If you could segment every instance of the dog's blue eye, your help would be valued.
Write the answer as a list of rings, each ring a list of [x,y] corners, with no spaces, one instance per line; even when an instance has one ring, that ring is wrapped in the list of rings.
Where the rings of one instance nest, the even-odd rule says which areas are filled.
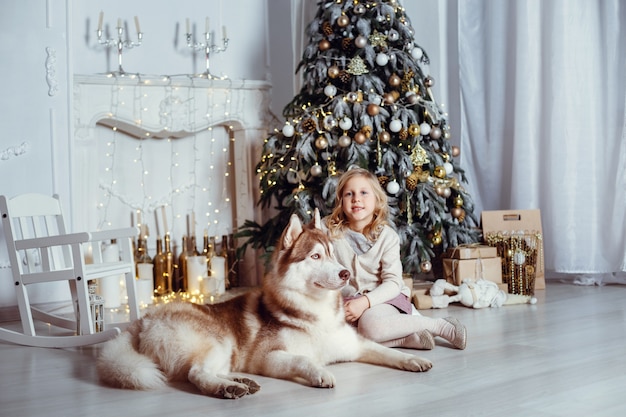
[[[320,255],[316,253],[314,254],[312,254],[311,257],[312,259],[316,259],[314,260],[320,259]]]

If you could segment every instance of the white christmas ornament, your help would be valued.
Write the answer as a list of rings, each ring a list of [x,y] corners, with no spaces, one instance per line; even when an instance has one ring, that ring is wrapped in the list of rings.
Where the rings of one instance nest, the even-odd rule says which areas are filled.
[[[445,162],[443,165],[444,168],[447,176],[451,175],[453,172],[453,166],[450,162]]]
[[[400,190],[400,186],[397,181],[393,180],[387,184],[386,189],[388,193],[393,195],[397,194]]]
[[[422,58],[423,54],[422,48],[416,47],[412,49],[411,54],[414,59],[418,60]]]
[[[351,119],[347,117],[343,117],[339,123],[339,127],[343,130],[348,130],[352,127],[353,123]]]
[[[385,66],[389,62],[389,58],[386,54],[382,53],[379,53],[376,57],[376,63],[380,66]]]
[[[431,127],[429,124],[424,122],[425,123],[420,124],[420,134],[426,136],[424,135],[428,135],[430,133]]]
[[[328,84],[324,89],[324,94],[329,97],[331,98],[335,96],[337,91],[337,90],[335,86],[331,84]]]
[[[397,133],[398,132],[402,129],[402,124],[400,120],[396,119],[395,119],[390,122],[389,127],[390,131]]]
[[[285,124],[282,130],[283,135],[286,137],[291,137],[294,135],[295,131],[294,127],[293,126],[289,124]]]

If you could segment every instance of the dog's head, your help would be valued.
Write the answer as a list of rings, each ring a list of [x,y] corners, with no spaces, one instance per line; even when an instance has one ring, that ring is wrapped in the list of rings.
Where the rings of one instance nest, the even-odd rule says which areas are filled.
[[[315,209],[313,220],[304,227],[297,215],[293,214],[278,243],[273,261],[274,278],[280,278],[289,287],[297,287],[303,290],[315,291],[320,290],[335,290],[344,286],[350,278],[350,272],[337,261],[334,256],[332,243],[326,233],[322,230],[319,211]]]

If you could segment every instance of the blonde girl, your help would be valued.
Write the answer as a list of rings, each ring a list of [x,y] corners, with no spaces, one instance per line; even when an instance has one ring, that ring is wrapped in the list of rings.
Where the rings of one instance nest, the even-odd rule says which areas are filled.
[[[350,282],[343,290],[346,320],[356,326],[361,334],[386,346],[421,349],[432,349],[435,345],[434,336],[441,337],[460,350],[466,347],[466,328],[453,317],[435,319],[419,315],[412,307],[410,300],[411,291],[403,282],[399,236],[389,224],[387,196],[373,173],[361,168],[353,168],[344,173],[338,181],[335,206],[331,214],[325,218],[323,223],[332,239],[337,260],[351,272]]]

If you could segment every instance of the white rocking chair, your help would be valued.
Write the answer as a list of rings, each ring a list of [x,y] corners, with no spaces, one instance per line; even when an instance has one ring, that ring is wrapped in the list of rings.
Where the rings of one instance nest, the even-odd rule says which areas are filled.
[[[16,291],[18,307],[23,329],[22,333],[0,327],[0,340],[29,346],[62,348],[87,345],[103,342],[119,334],[126,323],[107,324],[107,329],[96,332],[90,306],[88,281],[113,275],[124,274],[130,312],[130,322],[140,317],[135,287],[135,268],[131,238],[138,235],[136,227],[88,233],[66,233],[60,202],[57,195],[23,194],[10,199],[0,195],[0,213]],[[33,284],[67,280],[71,292],[74,317],[59,316],[32,306],[29,298],[28,287]],[[100,247],[101,243],[117,239],[120,250],[120,259],[116,262],[103,262]],[[62,328],[75,331],[50,336],[38,335],[35,330],[34,319]],[[87,245],[91,245],[93,262],[86,264],[85,255]]]

